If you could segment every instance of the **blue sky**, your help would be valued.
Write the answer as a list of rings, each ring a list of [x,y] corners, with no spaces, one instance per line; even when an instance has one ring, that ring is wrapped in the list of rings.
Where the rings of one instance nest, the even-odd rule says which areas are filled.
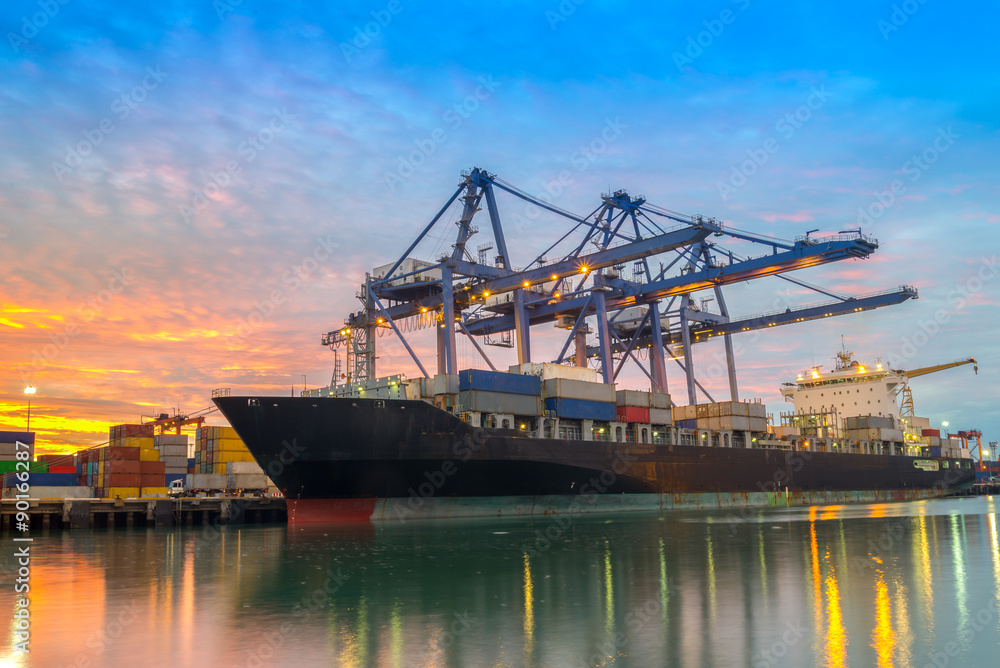
[[[887,2],[787,7],[749,1],[707,3],[504,3],[443,8],[432,3],[372,2],[344,8],[303,3],[225,2],[156,3],[7,2],[0,11],[4,38],[0,44],[0,258],[6,275],[2,315],[4,425],[22,421],[21,386],[34,382],[49,441],[79,445],[98,437],[97,422],[131,421],[156,409],[204,407],[212,387],[284,393],[306,373],[310,386],[328,382],[334,358],[317,340],[355,308],[354,293],[366,270],[394,259],[454,190],[461,171],[479,165],[530,192],[539,193],[564,170],[572,176],[556,204],[581,214],[591,211],[608,188],[625,188],[671,210],[714,216],[737,227],[788,238],[814,228],[834,232],[859,224],[882,243],[875,258],[802,273],[804,279],[853,294],[905,284],[917,285],[921,299],[877,312],[774,330],[745,344],[739,375],[746,392],[781,410],[778,384],[813,363],[829,366],[842,334],[859,357],[898,355],[912,368],[974,355],[981,361],[979,377],[962,368],[913,382],[917,414],[997,435],[997,280],[990,263],[1000,244],[997,186],[998,8],[990,3]],[[817,300],[772,280],[731,291],[733,313],[766,311],[776,299]],[[541,220],[517,240],[525,260],[554,234],[557,223]],[[238,327],[277,289],[284,298],[248,336],[236,337]],[[415,371],[398,346],[385,342],[381,371]],[[330,259],[288,281],[318,247],[330,250]],[[922,325],[943,310],[945,320],[923,344]],[[585,152],[611,124],[618,132],[600,151]],[[743,182],[733,173],[755,155],[759,162]],[[680,397],[680,374],[672,374],[672,391]]]

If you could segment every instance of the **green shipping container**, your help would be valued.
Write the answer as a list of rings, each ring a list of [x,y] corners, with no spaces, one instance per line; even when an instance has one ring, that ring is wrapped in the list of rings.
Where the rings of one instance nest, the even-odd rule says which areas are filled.
[[[20,469],[16,468],[18,461],[0,461],[0,473],[12,473],[20,470],[24,470],[22,466]],[[48,473],[48,464],[45,462],[29,462],[29,471],[33,472]]]

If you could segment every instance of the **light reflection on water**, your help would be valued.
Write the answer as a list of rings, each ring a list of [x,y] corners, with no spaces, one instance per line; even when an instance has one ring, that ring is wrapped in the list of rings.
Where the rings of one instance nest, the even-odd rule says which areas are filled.
[[[502,521],[432,522],[290,530],[282,526],[248,528],[55,532],[37,537],[32,549],[32,636],[30,660],[0,646],[0,666],[470,666],[922,666],[927,665],[996,666],[1000,641],[1000,543],[993,498],[891,504],[680,513],[672,515]],[[0,604],[14,633],[14,576],[8,559],[0,576]]]

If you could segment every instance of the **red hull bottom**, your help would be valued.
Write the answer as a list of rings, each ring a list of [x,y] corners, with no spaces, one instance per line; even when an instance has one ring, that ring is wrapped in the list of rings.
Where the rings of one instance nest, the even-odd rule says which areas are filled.
[[[288,524],[294,524],[353,522],[369,522],[375,509],[377,500],[372,498],[356,499],[286,499],[288,511]]]

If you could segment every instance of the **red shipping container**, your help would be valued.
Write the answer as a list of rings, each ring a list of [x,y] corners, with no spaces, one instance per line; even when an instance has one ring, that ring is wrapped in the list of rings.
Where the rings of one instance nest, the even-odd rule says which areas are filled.
[[[49,473],[76,473],[77,471],[75,466],[57,466],[49,465]]]
[[[617,412],[618,421],[631,423],[635,422],[646,423],[650,423],[650,414],[648,408],[619,406]]]
[[[105,487],[141,487],[141,476],[137,474],[133,474],[115,473],[116,474],[111,474],[106,477]]]
[[[135,460],[110,460],[105,462],[105,472],[111,474],[139,474],[141,471],[140,467],[142,462]],[[108,485],[111,486],[130,486],[128,485]]]
[[[119,446],[108,447],[106,459],[109,460],[130,460],[139,461],[140,455],[140,449],[137,445],[133,447]]]
[[[139,461],[139,473],[143,475],[153,474],[162,476],[165,475],[165,469],[166,463],[162,461]]]
[[[149,437],[154,435],[154,427],[150,424],[124,424],[118,426],[119,431],[118,435],[120,438],[133,437]]]
[[[139,486],[144,488],[149,487],[165,487],[165,474],[145,474],[139,476],[140,482]]]
[[[941,433],[939,429],[922,429],[921,434],[924,437],[934,436],[935,437],[940,437]]]

